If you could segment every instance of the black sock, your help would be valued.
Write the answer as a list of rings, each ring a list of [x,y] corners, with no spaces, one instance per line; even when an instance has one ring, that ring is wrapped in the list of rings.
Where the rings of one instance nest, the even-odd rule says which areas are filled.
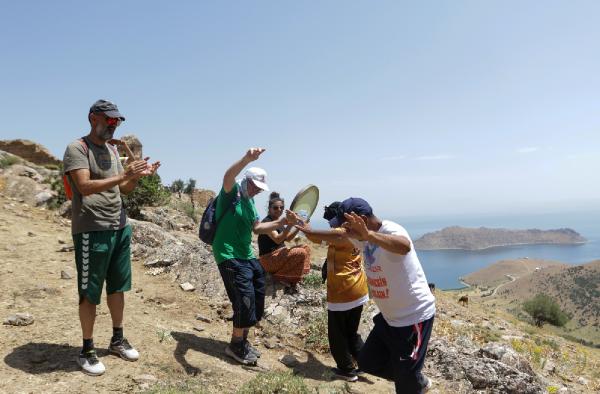
[[[249,333],[249,329],[244,329],[243,332],[243,339],[246,340],[247,340],[248,335]]]
[[[83,346],[82,353],[85,353],[89,351],[94,350],[94,347],[93,338],[89,338],[91,339],[83,339]]]
[[[119,342],[123,339],[123,328],[121,327],[113,327],[113,335],[111,339],[111,341],[112,343]]]
[[[244,338],[242,337],[236,337],[232,336],[231,339],[231,344],[234,345],[239,345],[243,342]]]

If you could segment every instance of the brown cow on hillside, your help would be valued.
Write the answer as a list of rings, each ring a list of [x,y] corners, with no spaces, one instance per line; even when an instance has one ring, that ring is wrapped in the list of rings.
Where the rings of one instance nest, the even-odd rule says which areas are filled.
[[[468,306],[468,295],[464,295],[459,298],[458,302],[464,306]]]

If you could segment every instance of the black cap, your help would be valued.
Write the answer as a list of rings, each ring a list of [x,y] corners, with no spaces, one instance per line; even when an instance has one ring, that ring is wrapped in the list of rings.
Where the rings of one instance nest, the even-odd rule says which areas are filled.
[[[337,216],[339,209],[340,211],[341,202],[337,201],[333,201],[330,205],[324,207],[325,213],[324,211],[323,218],[328,221],[332,219]]]
[[[368,202],[361,198],[355,198],[351,197],[341,202],[341,203],[337,209],[337,215],[329,221],[330,227],[338,227],[342,225],[346,220],[344,213],[349,213],[353,212],[359,215],[372,216],[373,212],[371,207]]]
[[[95,102],[90,108],[89,113],[103,113],[112,118],[119,118],[124,122],[125,118],[119,111],[117,106],[113,103],[109,101],[101,99]]]

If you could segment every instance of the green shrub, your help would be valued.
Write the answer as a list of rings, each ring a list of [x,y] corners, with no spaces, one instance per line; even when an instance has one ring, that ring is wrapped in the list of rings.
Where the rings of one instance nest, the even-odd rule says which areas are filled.
[[[196,180],[192,178],[191,177],[188,181],[186,187],[185,185],[184,193],[189,194],[191,194],[193,191],[196,185]]]
[[[303,279],[303,284],[308,287],[317,288],[318,288],[324,285],[323,284],[322,278],[320,272],[319,274],[315,273],[308,273]]]
[[[193,203],[189,201],[183,201],[178,199],[174,199],[170,202],[169,206],[174,209],[184,214],[192,219],[197,223],[199,222],[201,217],[202,211],[201,209],[196,209]]]
[[[326,310],[324,310],[319,313],[315,313],[308,316],[307,334],[305,338],[305,345],[310,349],[323,353],[327,352],[329,350],[328,333],[328,315]]]
[[[44,184],[45,183],[49,184],[51,190],[55,192],[55,196],[50,199],[47,203],[48,208],[53,209],[58,209],[66,200],[66,196],[64,187],[63,174],[63,164],[61,163],[58,165],[46,165],[49,166],[55,166],[53,169],[58,171],[58,174],[50,177],[44,180]]]
[[[197,216],[196,213],[196,209],[195,209],[193,204],[189,203],[191,204],[186,204],[184,207],[184,212],[185,214],[196,222],[198,222],[199,221]]]
[[[3,169],[11,166],[15,164],[20,163],[21,160],[18,157],[14,156],[7,156],[9,155],[0,158],[0,169]]]
[[[170,198],[170,193],[162,184],[160,176],[157,174],[146,176],[139,179],[137,187],[128,195],[123,197],[129,216],[135,219],[140,217],[140,212],[143,207],[150,206],[158,206],[166,204]]]
[[[176,179],[178,180],[173,181],[170,188],[171,188],[171,191],[175,193],[179,193],[183,192],[184,188],[184,181],[180,179]]]
[[[238,394],[268,394],[275,393],[298,394],[307,394],[311,392],[301,377],[293,375],[290,371],[271,371],[273,372],[260,373],[253,379],[242,387],[238,392]]]
[[[523,304],[523,308],[532,318],[536,326],[540,327],[547,322],[556,326],[564,326],[569,319],[567,315],[561,310],[559,305],[550,297],[544,294],[537,294],[534,298],[527,301]]]

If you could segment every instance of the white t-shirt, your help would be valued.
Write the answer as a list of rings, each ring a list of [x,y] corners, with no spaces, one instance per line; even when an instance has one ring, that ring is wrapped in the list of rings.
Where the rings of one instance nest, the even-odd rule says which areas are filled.
[[[429,288],[428,283],[414,247],[407,231],[401,225],[384,219],[378,233],[405,236],[411,242],[411,251],[406,255],[399,254],[390,252],[379,246],[368,242],[353,241],[362,251],[365,270],[371,295],[389,326],[400,327],[410,326],[431,318],[435,313],[435,299]]]

